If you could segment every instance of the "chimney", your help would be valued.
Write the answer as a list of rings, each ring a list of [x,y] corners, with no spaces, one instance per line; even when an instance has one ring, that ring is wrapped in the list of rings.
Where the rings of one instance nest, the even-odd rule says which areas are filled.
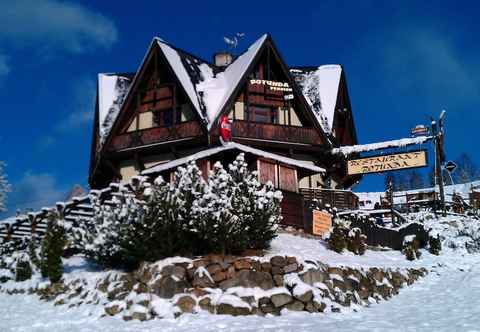
[[[218,67],[224,68],[231,64],[233,61],[233,56],[231,53],[227,52],[219,52],[214,54],[214,64]]]

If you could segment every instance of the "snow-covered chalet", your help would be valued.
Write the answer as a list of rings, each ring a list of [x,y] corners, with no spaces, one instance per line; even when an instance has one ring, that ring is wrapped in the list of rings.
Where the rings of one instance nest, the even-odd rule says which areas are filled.
[[[303,200],[302,188],[325,188],[348,189],[360,179],[346,174],[345,160],[338,160],[331,152],[332,148],[357,144],[356,132],[348,92],[345,72],[341,65],[290,67],[285,63],[271,36],[263,35],[242,54],[235,56],[227,52],[216,53],[211,63],[157,38],[153,39],[136,73],[103,73],[98,75],[98,86],[89,180],[91,188],[102,188],[115,181],[125,181],[138,174],[153,176],[162,175],[167,180],[177,166],[195,159],[205,175],[217,160],[227,164],[242,152],[252,169],[257,169],[261,182],[272,181],[284,194],[283,212],[286,223],[299,217]]]

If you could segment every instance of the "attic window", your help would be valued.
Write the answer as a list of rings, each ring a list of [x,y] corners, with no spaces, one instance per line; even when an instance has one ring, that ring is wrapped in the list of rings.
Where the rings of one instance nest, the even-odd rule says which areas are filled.
[[[173,109],[166,109],[164,110],[158,111],[154,111],[153,114],[153,122],[154,126],[159,127],[167,127],[173,125],[174,115]],[[180,122],[180,112],[176,112],[177,116],[176,123]]]
[[[254,122],[267,123],[278,123],[278,109],[272,107],[258,106],[253,106],[249,108],[249,114],[250,120]]]

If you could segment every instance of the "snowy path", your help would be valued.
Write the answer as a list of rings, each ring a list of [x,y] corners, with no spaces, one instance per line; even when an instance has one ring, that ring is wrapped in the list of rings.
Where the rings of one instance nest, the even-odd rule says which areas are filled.
[[[468,255],[464,257],[446,255],[444,266],[439,268],[424,279],[412,286],[402,290],[400,294],[389,301],[363,309],[357,313],[328,314],[330,315],[299,313],[290,313],[276,318],[215,316],[205,314],[199,315],[186,315],[177,320],[155,320],[144,323],[134,322],[126,323],[119,319],[108,318],[98,319],[88,315],[85,309],[68,309],[64,307],[55,307],[48,303],[42,303],[32,296],[14,296],[0,295],[0,331],[72,331],[113,331],[117,332],[142,330],[149,331],[315,331],[326,330],[349,331],[480,331],[480,255]]]

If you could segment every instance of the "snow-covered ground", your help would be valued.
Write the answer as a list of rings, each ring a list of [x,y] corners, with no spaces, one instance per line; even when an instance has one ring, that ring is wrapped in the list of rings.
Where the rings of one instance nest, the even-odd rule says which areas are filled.
[[[429,266],[435,262],[428,260],[412,262],[406,260],[404,255],[399,251],[390,250],[384,251],[379,251],[367,250],[365,254],[361,256],[356,255],[350,252],[346,251],[340,254],[328,249],[323,242],[312,239],[307,239],[288,234],[280,234],[277,238],[273,240],[272,247],[266,256],[268,258],[277,255],[284,255],[300,257],[304,260],[320,261],[328,265],[333,266],[365,267],[408,268],[408,267]]]
[[[177,319],[160,319],[143,322],[135,321],[125,322],[119,317],[98,318],[103,311],[103,307],[84,305],[70,309],[65,306],[55,306],[50,302],[43,302],[33,295],[10,295],[0,294],[0,331],[113,331],[117,332],[142,330],[151,331],[314,331],[326,330],[347,331],[480,331],[480,308],[476,305],[480,296],[480,254],[468,254],[464,247],[465,242],[471,238],[465,234],[479,235],[478,221],[451,216],[441,221],[429,219],[425,219],[426,224],[437,232],[450,238],[445,241],[441,256],[434,256],[423,250],[421,260],[413,262],[406,261],[400,253],[392,251],[369,251],[362,257],[346,254],[340,255],[327,250],[319,241],[301,238],[282,233],[273,243],[272,248],[268,255],[287,254],[320,260],[332,265],[406,267],[425,266],[432,272],[426,277],[421,279],[411,286],[402,289],[399,294],[388,301],[384,301],[366,308],[360,308],[358,312],[347,311],[340,313],[315,314],[292,312],[285,312],[279,317],[261,317],[257,316],[235,317],[202,313],[193,315],[185,314]],[[99,273],[84,268],[81,261],[74,260],[70,263],[66,278],[71,273]],[[419,219],[427,217],[420,214]]]
[[[480,254],[460,256],[444,255],[441,266],[436,268],[429,276],[402,290],[399,295],[388,301],[365,308],[356,313],[319,314],[297,313],[287,313],[279,317],[259,317],[255,316],[237,317],[203,314],[192,315],[186,314],[177,319],[156,320],[145,322],[125,322],[119,318],[106,318],[98,319],[96,315],[88,316],[91,309],[85,307],[69,309],[40,301],[34,296],[0,294],[0,303],[1,331],[67,331],[71,332],[84,331],[113,331],[117,332],[142,330],[149,331],[315,331],[325,330],[346,331],[480,331],[480,308],[476,305],[480,296]]]

